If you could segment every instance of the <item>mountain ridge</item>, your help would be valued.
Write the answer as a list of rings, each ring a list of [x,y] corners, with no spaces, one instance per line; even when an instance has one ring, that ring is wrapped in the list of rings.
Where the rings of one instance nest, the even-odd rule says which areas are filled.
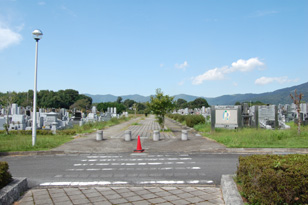
[[[296,89],[298,94],[302,92],[303,96],[302,100],[308,102],[308,82],[302,84],[294,86],[284,88],[280,89],[270,92],[266,92],[258,94],[250,93],[243,94],[225,95],[220,96],[212,98],[202,96],[198,96],[183,94],[174,95],[174,99],[176,100],[180,98],[184,99],[189,102],[194,100],[197,98],[201,97],[207,100],[210,105],[233,105],[237,102],[245,102],[254,101],[252,102],[258,101],[262,102],[266,104],[289,104],[293,102],[289,94],[294,94],[294,90]],[[116,96],[111,94],[103,95],[93,95],[85,93],[84,95],[91,97],[94,103],[107,102],[112,102],[116,101],[118,97],[122,97],[122,101],[129,99],[133,100],[137,102],[146,102],[150,100],[150,96],[143,96],[138,94],[130,95]]]

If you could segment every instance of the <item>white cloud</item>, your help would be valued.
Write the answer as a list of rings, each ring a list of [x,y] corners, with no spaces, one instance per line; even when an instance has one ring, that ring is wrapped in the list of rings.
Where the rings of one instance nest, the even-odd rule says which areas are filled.
[[[187,69],[185,68],[189,66],[187,62],[188,61],[184,61],[184,63],[182,64],[175,64],[175,67],[179,69],[185,70]]]
[[[258,59],[259,58],[251,58],[247,60],[240,59],[236,62],[233,62],[231,65],[233,66],[230,68],[230,72],[239,71],[243,72],[247,72],[252,70],[256,68],[257,67],[263,67],[264,65],[265,64]]]
[[[12,45],[17,44],[22,40],[22,37],[19,33],[15,32],[11,29],[7,27],[2,25],[0,21],[0,50],[2,50]]]
[[[192,84],[198,85],[203,83],[203,81],[212,80],[220,80],[224,79],[226,74],[238,71],[241,72],[247,72],[259,67],[260,68],[266,65],[257,58],[251,58],[247,60],[245,60],[241,59],[231,64],[231,67],[225,66],[221,68],[216,68],[206,71],[205,73],[192,78]]]
[[[260,85],[265,85],[267,84],[276,82],[281,84],[291,82],[296,82],[299,80],[297,79],[293,79],[293,80],[288,78],[287,76],[283,76],[281,77],[262,77],[255,80],[255,84]]]
[[[164,67],[164,64],[162,63],[161,62],[160,67]]]

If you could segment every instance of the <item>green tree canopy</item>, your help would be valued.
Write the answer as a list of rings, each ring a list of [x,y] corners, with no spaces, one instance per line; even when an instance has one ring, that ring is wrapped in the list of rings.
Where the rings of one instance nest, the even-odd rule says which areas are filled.
[[[89,99],[81,99],[77,100],[74,104],[70,106],[70,109],[74,109],[74,108],[78,110],[82,110],[84,112],[91,107],[91,101],[90,103]]]
[[[123,113],[126,109],[124,105],[116,102],[106,102],[104,103],[98,103],[97,106],[97,110],[101,111],[102,112],[106,112],[108,107],[113,108],[111,107],[116,107],[117,111],[117,113]]]
[[[188,103],[189,105],[188,107],[192,109],[197,108],[201,108],[202,106],[209,107],[209,105],[205,99],[203,98],[196,98],[195,100]]]
[[[132,107],[134,103],[136,103],[134,100],[126,99],[123,103],[127,109],[128,109]]]
[[[87,99],[92,105],[92,98],[89,97],[84,95],[80,95],[77,90],[70,89],[66,89],[68,90],[60,90],[56,92],[48,90],[44,90],[38,91],[37,96],[37,106],[43,108],[65,108],[67,109],[72,105],[78,100],[83,99]],[[32,106],[33,102],[33,90],[29,90],[28,92],[24,92],[16,93],[16,97],[12,103],[17,103],[18,105],[26,107],[27,106]],[[5,96],[8,94],[0,93],[0,96]]]
[[[187,101],[184,99],[180,98],[176,101],[176,105],[177,109],[183,109],[187,107]]]
[[[165,115],[169,112],[175,107],[175,103],[173,101],[174,97],[171,97],[167,95],[164,95],[160,88],[156,90],[156,94],[155,96],[151,96],[151,99],[149,103],[147,103],[148,106],[151,111],[155,114],[162,129],[164,129],[164,127]]]

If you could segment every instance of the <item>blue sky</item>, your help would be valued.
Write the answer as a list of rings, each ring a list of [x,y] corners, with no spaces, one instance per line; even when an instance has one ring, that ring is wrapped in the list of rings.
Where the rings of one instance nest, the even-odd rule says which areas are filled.
[[[184,94],[208,97],[215,97],[227,94],[261,93],[304,83],[308,81],[308,0],[216,0],[113,0],[26,0],[0,0],[0,92],[13,91],[26,91],[34,88],[35,42],[31,34],[34,29],[41,29],[44,35],[39,42],[38,77],[38,90],[76,89],[81,93],[122,95],[137,94],[148,96],[155,93],[156,88],[161,88],[164,93],[169,95]]]

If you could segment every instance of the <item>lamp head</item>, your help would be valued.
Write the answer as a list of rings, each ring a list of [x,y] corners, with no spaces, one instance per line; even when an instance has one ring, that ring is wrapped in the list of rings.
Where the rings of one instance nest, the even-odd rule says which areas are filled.
[[[33,36],[33,38],[37,41],[41,39],[43,35],[42,31],[38,29],[37,29],[32,32]]]

